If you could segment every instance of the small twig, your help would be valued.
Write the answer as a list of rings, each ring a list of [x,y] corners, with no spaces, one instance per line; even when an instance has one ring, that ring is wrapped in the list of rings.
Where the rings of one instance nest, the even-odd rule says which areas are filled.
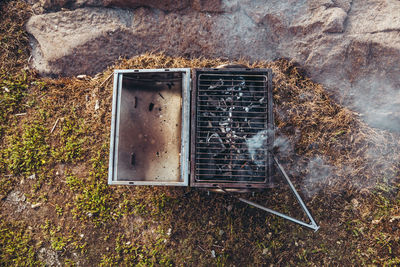
[[[131,194],[133,195],[133,193],[130,188],[130,186],[127,187]]]
[[[15,116],[24,116],[28,113],[17,113],[19,114],[15,114]]]
[[[219,246],[219,245],[212,244],[212,246],[220,248],[225,248],[223,246]]]
[[[111,78],[114,73],[112,73],[100,84],[101,85],[97,87],[100,89],[110,78],[110,76]]]
[[[53,132],[55,129],[59,121],[59,119],[58,117],[52,128],[50,132],[50,133],[54,133]]]
[[[199,245],[198,246],[203,252],[207,252]]]
[[[37,98],[39,99],[43,98],[47,93],[45,93],[40,96]]]
[[[28,63],[29,63],[32,57],[32,55],[30,55],[30,57],[28,59]]]

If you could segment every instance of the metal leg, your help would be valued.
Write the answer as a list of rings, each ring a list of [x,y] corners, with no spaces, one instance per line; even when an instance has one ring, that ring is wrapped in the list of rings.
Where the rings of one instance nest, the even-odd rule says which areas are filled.
[[[311,214],[307,208],[305,204],[295,188],[291,181],[286,173],[283,168],[278,161],[274,155],[273,157],[274,161],[276,164],[281,174],[285,179],[289,186],[291,190],[300,204],[303,210],[306,214],[309,219],[310,219],[311,223],[311,224],[304,225],[316,231],[320,228],[319,227],[314,220]],[[301,224],[299,220],[294,219],[295,221],[296,222]]]
[[[273,157],[274,161],[276,164],[278,168],[280,173],[285,179],[294,195],[304,211],[311,222],[312,223],[307,223],[299,220],[292,217],[271,209],[267,208],[256,203],[242,198],[236,197],[239,200],[247,204],[257,208],[261,209],[270,213],[288,220],[298,224],[316,231],[320,228],[316,223],[313,218],[302,199],[296,190],[294,186],[286,173],[283,168],[275,157]],[[231,194],[224,189],[225,188],[220,187],[220,189],[229,194]]]

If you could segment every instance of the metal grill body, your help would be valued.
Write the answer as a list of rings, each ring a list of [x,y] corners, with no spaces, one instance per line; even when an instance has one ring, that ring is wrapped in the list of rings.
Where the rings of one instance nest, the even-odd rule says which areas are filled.
[[[190,69],[115,70],[110,145],[109,173],[108,182],[112,185],[152,185],[189,186],[221,191],[225,193],[255,190],[275,186],[275,171],[288,185],[310,221],[310,224],[240,197],[238,200],[316,231],[319,227],[316,223],[281,165],[272,153],[274,138],[274,127],[272,89],[272,73],[270,69],[255,69],[226,67],[219,69],[200,69],[192,71],[192,91],[190,95]]]
[[[249,188],[263,188],[273,186],[272,173],[272,159],[271,150],[273,143],[273,125],[271,70],[267,69],[208,69],[194,70],[192,84],[191,149],[191,186],[200,187]]]

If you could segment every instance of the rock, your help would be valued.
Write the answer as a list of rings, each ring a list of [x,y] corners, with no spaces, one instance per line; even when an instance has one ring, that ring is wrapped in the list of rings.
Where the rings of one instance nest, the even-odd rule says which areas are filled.
[[[77,75],[77,79],[86,79],[87,77],[87,75],[80,74],[82,75]]]
[[[35,209],[41,206],[43,204],[39,202],[39,203],[32,204],[31,207],[33,209]]]
[[[216,256],[215,250],[211,250],[211,254],[212,258],[215,258]]]
[[[379,220],[372,220],[372,222],[370,223],[375,224],[379,224],[381,221],[381,219],[377,219]]]
[[[400,220],[400,216],[392,216],[389,221],[389,222],[393,223],[392,222],[396,220]]]
[[[38,256],[39,260],[43,262],[46,266],[61,266],[61,263],[58,256],[57,252],[54,251],[50,249],[45,248],[41,248],[39,251]]]
[[[351,203],[354,209],[358,208],[360,205],[359,201],[358,200],[354,198],[354,199],[351,200]]]
[[[95,109],[94,107],[95,111],[99,110],[100,107],[99,100],[96,100],[95,103]]]
[[[33,57],[32,66],[44,75],[74,76],[79,74],[92,75],[103,70],[121,56],[131,57],[148,51],[163,51],[167,54],[191,57],[203,56],[208,57],[222,57],[233,60],[242,57],[252,60],[271,60],[277,58],[289,58],[299,63],[313,80],[322,84],[344,104],[356,111],[365,114],[364,118],[370,125],[400,132],[399,104],[394,101],[400,98],[400,65],[397,61],[400,57],[400,1],[325,0],[287,1],[238,0],[234,1],[189,0],[185,1],[145,1],[99,0],[67,1],[63,0],[51,1],[47,0],[44,10],[58,10],[63,5],[77,10],[33,15],[27,24],[27,30],[32,36]],[[129,7],[134,9],[110,9],[103,6]]]
[[[222,6],[221,0],[192,0],[191,7],[195,10],[202,12],[223,12],[224,10]]]
[[[25,195],[21,192],[17,190],[13,190],[15,191],[10,192],[6,198],[6,201],[11,202],[17,203],[20,202],[24,202],[26,199]]]
[[[323,31],[327,33],[342,33],[344,30],[344,24],[346,17],[347,19],[347,14],[343,9],[339,8],[331,8],[327,9],[330,10],[324,15],[328,16],[324,19],[324,27]]]
[[[75,10],[74,9],[86,7],[109,7],[130,8],[147,7],[167,11],[177,11],[188,8],[191,8],[197,11],[204,12],[219,12],[223,11],[221,7],[221,0],[165,0],[161,1],[157,0],[67,0],[40,0],[33,4],[33,9],[37,14],[47,11],[57,11],[69,9]]]
[[[37,177],[35,176],[37,175],[33,174],[29,176],[28,175],[28,179],[34,179]]]
[[[189,7],[189,0],[177,0],[179,1],[169,0],[160,1],[156,0],[39,0],[34,4],[35,10],[39,11],[57,11],[61,10],[65,8],[72,9],[80,8],[89,6],[90,7],[107,7],[111,6],[125,8],[136,8],[142,6],[159,9],[166,11],[175,11],[183,9]]]

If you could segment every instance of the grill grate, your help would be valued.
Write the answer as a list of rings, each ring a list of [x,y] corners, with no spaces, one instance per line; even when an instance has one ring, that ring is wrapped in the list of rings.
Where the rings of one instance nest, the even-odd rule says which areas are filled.
[[[268,71],[258,71],[248,70],[234,71],[215,70],[211,71],[199,72],[196,78],[196,86],[195,137],[194,141],[195,147],[194,165],[195,183],[219,183],[239,184],[265,184],[270,176],[269,172],[270,160],[268,147],[271,137],[268,130],[268,126],[272,121],[272,100],[269,85]]]

